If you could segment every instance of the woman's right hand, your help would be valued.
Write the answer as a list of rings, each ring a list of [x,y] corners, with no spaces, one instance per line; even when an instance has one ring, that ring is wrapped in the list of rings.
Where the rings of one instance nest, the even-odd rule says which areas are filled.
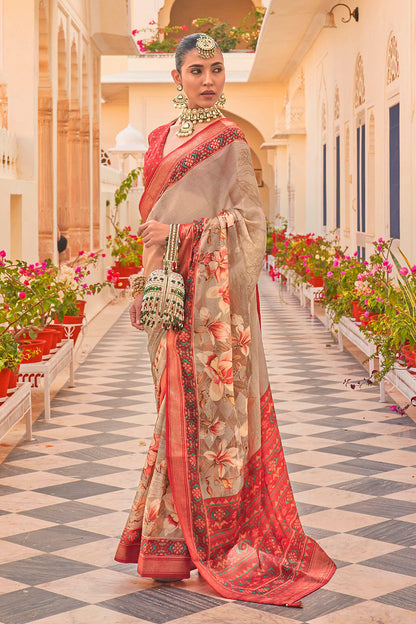
[[[130,307],[129,311],[131,323],[132,326],[142,331],[144,330],[144,326],[140,318],[143,295],[142,293],[137,294]]]

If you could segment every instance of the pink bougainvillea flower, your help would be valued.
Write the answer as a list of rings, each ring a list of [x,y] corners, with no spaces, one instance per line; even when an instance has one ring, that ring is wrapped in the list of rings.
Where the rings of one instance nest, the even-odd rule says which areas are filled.
[[[236,458],[237,452],[237,447],[226,448],[226,442],[222,440],[219,444],[217,452],[211,451],[206,451],[204,454],[205,457],[210,460],[214,463],[218,465],[218,469],[219,477],[223,479],[225,472],[225,466],[237,466],[240,464]]]
[[[333,276],[333,272],[332,271],[328,271],[327,273],[327,277],[329,278]]]
[[[79,251],[78,254],[80,256],[84,255],[85,253],[85,251]]]
[[[132,31],[132,35],[135,36],[138,32],[138,30],[137,29],[133,29]]]
[[[399,271],[399,272],[402,276],[406,276],[408,273],[409,272],[407,267],[401,267]]]
[[[1,250],[0,253],[0,257],[4,258],[5,256],[6,258],[6,252],[3,250]]]
[[[333,267],[335,267],[335,268],[339,266],[339,261],[335,259],[333,262]]]
[[[340,273],[341,275],[345,275],[347,273],[345,271],[341,271]]]
[[[413,265],[411,268],[411,271],[414,275],[416,272],[416,265]]]
[[[365,311],[364,314],[365,317],[368,318],[370,314],[369,311]]]
[[[19,292],[18,294],[18,296],[20,299],[24,299],[26,297],[26,293],[22,291],[23,292]]]

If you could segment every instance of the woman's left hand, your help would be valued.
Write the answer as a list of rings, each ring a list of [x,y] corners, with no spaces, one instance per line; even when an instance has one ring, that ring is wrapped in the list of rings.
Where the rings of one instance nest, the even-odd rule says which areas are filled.
[[[161,246],[166,245],[166,240],[169,235],[170,225],[158,222],[159,221],[152,220],[140,225],[137,232],[139,236],[141,235],[143,240],[144,246],[148,248],[154,245],[159,245]]]

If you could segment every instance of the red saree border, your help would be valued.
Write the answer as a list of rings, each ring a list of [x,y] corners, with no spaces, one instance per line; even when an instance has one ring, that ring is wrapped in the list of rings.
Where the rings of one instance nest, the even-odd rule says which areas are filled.
[[[202,162],[236,140],[245,140],[244,134],[234,123],[227,119],[221,118],[212,123],[193,137],[164,157],[156,167],[146,186],[139,205],[140,213],[143,221],[146,221],[153,207],[164,192]],[[220,125],[224,127],[219,130]]]

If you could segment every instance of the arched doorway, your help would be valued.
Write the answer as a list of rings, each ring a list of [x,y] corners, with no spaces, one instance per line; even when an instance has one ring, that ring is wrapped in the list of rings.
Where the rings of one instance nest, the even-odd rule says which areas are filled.
[[[264,142],[264,138],[260,131],[250,122],[242,117],[228,111],[224,111],[224,115],[229,119],[235,122],[241,129],[244,133],[251,152],[253,166],[256,176],[261,200],[264,212],[267,218],[269,218],[271,207],[270,190],[273,189],[273,167],[268,163],[266,153],[260,148]]]
[[[198,17],[216,17],[221,21],[226,22],[234,26],[238,26],[246,15],[258,6],[262,6],[261,2],[257,0],[226,0],[212,0],[208,3],[204,0],[167,0],[159,13],[159,24],[161,27],[169,25],[174,26],[184,25],[188,26],[188,34],[197,30],[192,24],[193,20]]]

